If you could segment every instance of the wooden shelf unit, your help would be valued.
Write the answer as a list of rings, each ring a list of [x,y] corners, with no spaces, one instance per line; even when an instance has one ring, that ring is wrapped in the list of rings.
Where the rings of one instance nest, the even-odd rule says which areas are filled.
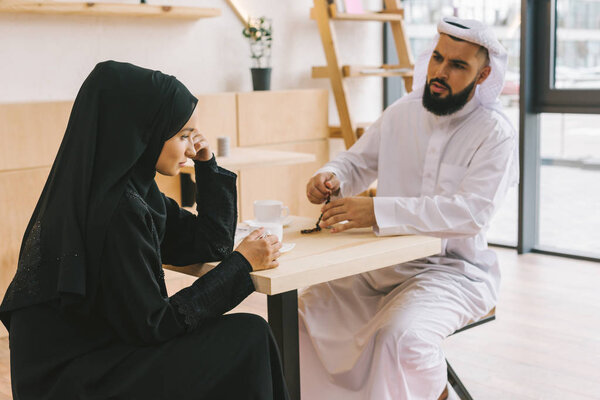
[[[369,66],[365,66],[343,65],[341,69],[342,76],[345,78],[374,76],[385,77],[399,76],[400,77],[412,77],[413,73],[413,70],[409,68],[405,68],[395,65]],[[328,70],[328,66],[317,66],[312,68],[312,78],[329,78]]]
[[[330,138],[344,138],[343,134],[340,126],[330,126],[329,129],[329,134]],[[372,123],[357,123],[356,126],[356,133],[357,139],[361,137],[371,124]]]
[[[331,17],[335,20],[360,21],[377,21],[384,22],[403,21],[403,13],[386,12],[382,11],[383,12],[373,12],[361,14],[337,13]]]
[[[79,2],[37,1],[9,0],[0,0],[0,13],[22,13],[52,15],[72,15],[95,16],[124,16],[181,19],[195,19],[216,17],[221,15],[221,10],[216,8],[201,8],[197,7],[141,4],[107,3]]]
[[[328,6],[330,18],[334,20],[359,21],[369,22],[370,21],[388,22],[397,21],[403,21],[404,10],[401,8],[389,10],[385,10],[378,12],[365,12],[360,14],[346,13],[338,12],[335,4],[329,4]],[[311,18],[316,19],[313,15],[315,8],[311,9]]]
[[[343,137],[346,148],[350,148],[364,131],[365,127],[353,122],[347,99],[348,95],[345,78],[375,77],[401,76],[408,91],[412,88],[412,84],[414,64],[404,26],[404,11],[399,0],[384,0],[385,10],[380,12],[365,12],[361,14],[338,13],[334,0],[313,0],[314,6],[311,10],[310,15],[317,23],[328,66],[317,66],[312,68],[312,78],[329,78],[338,111],[340,127],[330,127],[330,137]],[[340,65],[333,22],[334,20],[357,21],[370,21],[389,22],[399,60],[398,65],[362,66]]]

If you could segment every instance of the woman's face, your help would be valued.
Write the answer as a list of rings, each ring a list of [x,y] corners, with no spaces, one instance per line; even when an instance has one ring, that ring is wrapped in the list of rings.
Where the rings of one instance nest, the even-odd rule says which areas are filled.
[[[177,175],[189,158],[193,158],[196,154],[196,144],[201,140],[201,136],[199,132],[199,123],[198,108],[196,108],[188,121],[178,133],[164,143],[161,153],[156,164],[156,171],[162,175],[173,176]]]

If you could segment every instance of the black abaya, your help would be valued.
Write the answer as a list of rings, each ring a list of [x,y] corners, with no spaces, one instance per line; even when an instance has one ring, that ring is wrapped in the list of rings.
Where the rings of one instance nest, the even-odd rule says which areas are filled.
[[[235,174],[218,167],[214,159],[195,163],[198,217],[180,208],[175,202],[161,194],[154,181],[156,163],[165,142],[183,128],[198,102],[176,78],[129,64],[110,61],[98,64],[83,84],[74,103],[67,129],[48,179],[24,235],[17,271],[0,306],[0,318],[9,331],[12,388],[14,400],[45,399],[67,400],[76,399],[233,399],[288,399],[279,357],[269,326],[260,317],[243,314],[223,316],[254,290],[249,274],[251,266],[241,254],[233,251],[233,238],[237,219]],[[172,296],[167,296],[161,264],[183,265],[211,261],[222,261],[215,269]]]
[[[249,314],[221,315],[235,306],[254,290],[249,274],[251,267],[243,256],[236,252],[231,253],[214,269],[191,286],[167,298],[161,263],[185,264],[214,258],[232,245],[231,222],[235,220],[235,210],[221,207],[214,202],[235,196],[235,175],[217,167],[214,159],[205,163],[195,162],[198,185],[198,203],[213,210],[210,222],[181,209],[173,200],[165,198],[167,209],[167,228],[161,244],[146,204],[133,187],[128,187],[109,224],[103,256],[100,288],[92,314],[87,316],[61,311],[55,301],[12,312],[10,328],[11,368],[14,399],[283,399],[287,398],[277,348],[267,324],[261,317]],[[201,188],[209,180],[212,184]]]

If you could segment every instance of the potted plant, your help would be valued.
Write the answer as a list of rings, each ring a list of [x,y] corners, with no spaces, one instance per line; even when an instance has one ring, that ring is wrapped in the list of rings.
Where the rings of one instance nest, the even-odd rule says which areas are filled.
[[[271,57],[272,30],[271,19],[262,17],[256,18],[249,18],[246,26],[243,31],[243,35],[249,39],[252,63],[251,70],[254,90],[269,90],[270,86],[271,66],[270,67]]]

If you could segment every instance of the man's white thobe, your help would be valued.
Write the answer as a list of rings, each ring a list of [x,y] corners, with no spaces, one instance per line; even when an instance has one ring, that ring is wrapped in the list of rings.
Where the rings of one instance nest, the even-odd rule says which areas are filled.
[[[377,225],[374,230],[377,235],[423,234],[442,238],[442,252],[438,255],[311,287],[302,292],[299,300],[302,397],[309,400],[341,400],[364,399],[382,400],[437,399],[446,384],[446,363],[441,347],[443,339],[471,320],[485,315],[496,303],[500,274],[496,254],[488,248],[485,235],[490,219],[499,206],[509,186],[516,181],[515,170],[511,166],[515,154],[516,138],[508,121],[497,111],[481,106],[476,96],[458,112],[449,116],[438,117],[423,108],[420,97],[404,98],[389,107],[351,149],[339,155],[320,170],[334,172],[341,182],[341,197],[352,196],[364,191],[374,180],[378,180],[374,208]]]

